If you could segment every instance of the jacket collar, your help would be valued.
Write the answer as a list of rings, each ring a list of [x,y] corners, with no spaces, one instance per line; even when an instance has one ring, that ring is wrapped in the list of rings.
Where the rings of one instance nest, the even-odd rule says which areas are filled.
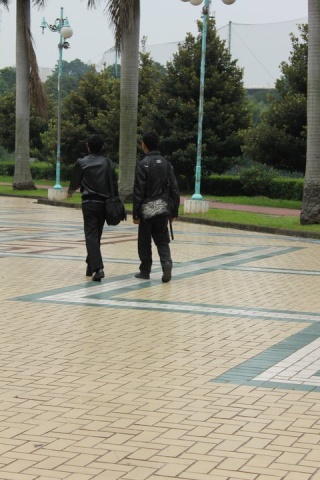
[[[160,151],[156,151],[157,150],[153,151],[150,151],[145,154],[145,156],[156,155],[154,154],[159,155],[160,155]]]

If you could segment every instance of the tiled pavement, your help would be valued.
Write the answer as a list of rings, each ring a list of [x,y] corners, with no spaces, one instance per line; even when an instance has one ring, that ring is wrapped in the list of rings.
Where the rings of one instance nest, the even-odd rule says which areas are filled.
[[[37,204],[35,200],[0,197],[0,480],[117,480],[172,480],[320,480],[320,241],[256,233],[178,222],[174,223],[175,239],[171,246],[175,262],[173,282],[162,284],[159,263],[155,262],[151,281],[139,281],[133,276],[138,267],[136,240],[137,228],[130,220],[117,227],[106,228],[103,238],[106,278],[98,285],[85,277],[84,248],[81,211]]]

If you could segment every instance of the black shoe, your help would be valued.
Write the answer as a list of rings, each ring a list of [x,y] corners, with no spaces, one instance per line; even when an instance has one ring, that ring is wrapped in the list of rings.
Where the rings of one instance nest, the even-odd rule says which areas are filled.
[[[171,279],[172,265],[168,264],[164,264],[163,267],[163,271],[162,282],[165,283],[169,282]]]
[[[98,269],[100,270],[97,270],[94,274],[92,278],[92,282],[93,281],[101,282],[101,279],[105,277],[105,275],[103,269]]]
[[[146,280],[150,279],[150,274],[146,273],[139,272],[135,274],[135,277],[141,279],[146,279]]]
[[[93,273],[92,272],[89,266],[87,266],[86,272],[86,276],[92,276]]]

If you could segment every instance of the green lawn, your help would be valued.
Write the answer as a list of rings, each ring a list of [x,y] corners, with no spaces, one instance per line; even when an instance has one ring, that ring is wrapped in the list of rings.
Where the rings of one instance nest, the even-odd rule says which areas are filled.
[[[235,197],[229,196],[223,197],[209,196],[205,196],[205,200],[210,200],[225,203],[232,203],[246,205],[262,206],[282,208],[296,209],[301,210],[301,201],[289,200],[277,199],[273,199],[266,197],[261,196],[257,197],[245,197],[247,196]]]
[[[34,180],[34,183],[37,185],[42,186],[40,185],[50,186],[54,187],[55,182],[54,180],[50,180],[44,179],[46,180]],[[12,184],[13,180],[14,179],[10,176],[0,176],[0,183],[8,183]],[[69,183],[70,182],[61,182],[61,184],[63,187],[67,187]]]
[[[0,194],[2,195],[15,196],[19,196],[26,197],[24,196],[37,197],[48,197],[48,189],[40,188],[36,190],[13,190],[12,186],[2,185],[0,185]]]
[[[208,213],[204,214],[194,214],[193,217],[215,221],[254,225],[262,227],[269,227],[293,230],[299,232],[303,231],[320,233],[320,225],[300,226],[299,217],[269,215],[245,212],[219,209],[209,209]],[[301,202],[272,199],[265,197],[224,197],[206,196],[204,199],[218,201],[225,203],[231,203],[247,205],[268,206],[273,207],[299,209],[301,208]],[[47,188],[41,188],[41,185],[54,185],[53,181],[44,180],[35,182],[38,186],[37,190],[27,191],[23,191],[13,190],[12,185],[0,185],[0,195],[26,196],[48,198],[48,193]],[[80,194],[76,192],[71,199],[66,199],[65,203],[73,203],[80,204],[81,200]],[[12,183],[12,177],[0,177],[0,182]],[[127,211],[132,211],[132,205],[126,204]],[[179,214],[183,217],[183,207],[180,207]],[[69,182],[65,182],[61,184],[66,187]],[[190,194],[185,196],[190,198]]]
[[[206,195],[204,198],[208,200],[216,201],[224,203],[233,203],[247,205],[263,206],[283,208],[300,209],[301,207],[301,202],[299,201],[275,199],[271,199],[267,197],[245,197],[247,196],[235,197],[231,196],[221,197]],[[30,195],[43,196],[42,192],[41,185],[51,185],[53,186],[55,182],[52,180],[36,180],[35,182],[38,187],[36,194],[34,190]],[[4,193],[9,194],[10,192],[15,194],[19,194],[19,191],[13,191],[11,186],[0,186],[0,193]],[[0,176],[0,183],[6,182],[12,184],[12,177],[6,176]],[[63,187],[68,187],[68,182],[60,182]],[[181,193],[181,196],[184,196],[188,198],[192,197],[188,194]],[[22,195],[27,195],[29,194],[23,191]]]
[[[286,229],[297,231],[301,231],[320,232],[320,225],[314,225],[304,226],[300,225],[299,217],[269,215],[227,210],[217,209],[209,209],[209,213],[203,214],[191,215],[199,218],[222,222],[228,222],[253,225],[267,227]]]

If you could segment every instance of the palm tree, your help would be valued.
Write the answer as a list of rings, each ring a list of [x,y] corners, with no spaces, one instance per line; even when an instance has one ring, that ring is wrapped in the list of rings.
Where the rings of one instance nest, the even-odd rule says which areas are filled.
[[[106,8],[110,21],[114,28],[115,34],[116,48],[121,54],[121,76],[120,99],[120,131],[119,154],[119,191],[121,198],[125,201],[132,199],[133,183],[137,157],[137,122],[138,100],[139,56],[140,14],[140,0],[107,0],[107,6]],[[99,0],[88,0],[88,7],[95,7]]]
[[[302,207],[300,218],[301,224],[316,224],[320,223],[320,123],[320,27],[320,4],[319,0],[308,0],[309,31],[308,52],[308,85],[307,108],[307,156]]]
[[[16,21],[16,119],[15,152],[15,166],[13,184],[13,189],[30,190],[36,188],[32,179],[29,161],[30,156],[29,139],[30,111],[29,85],[30,69],[26,36],[30,30],[30,0],[17,0]]]
[[[31,5],[31,0],[16,0],[16,117],[15,140],[15,166],[13,184],[13,189],[34,189],[36,188],[32,179],[29,160],[30,156],[29,138],[30,112],[30,97],[32,98],[40,114],[44,114],[46,110],[46,104],[42,87],[39,75],[38,68],[32,42],[30,27]],[[0,6],[8,7],[11,0],[0,0]],[[34,0],[34,4],[43,5],[44,0]]]
[[[9,5],[11,1],[12,0],[0,0],[0,7],[3,7],[7,9],[8,10]],[[1,23],[1,13],[2,13],[0,9],[0,25]]]

